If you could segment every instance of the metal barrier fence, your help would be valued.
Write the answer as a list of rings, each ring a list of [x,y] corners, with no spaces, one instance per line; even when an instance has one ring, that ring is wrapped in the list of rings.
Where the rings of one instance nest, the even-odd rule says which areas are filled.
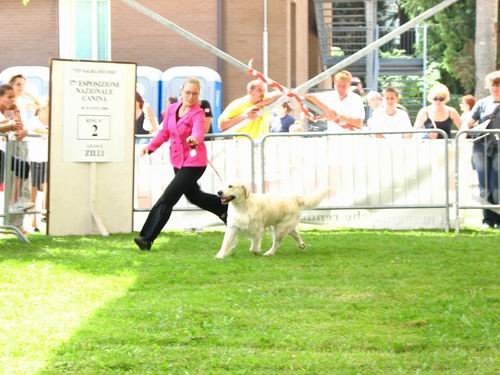
[[[465,134],[485,133],[498,135],[500,130],[471,130],[458,132],[454,140],[448,140],[444,132],[437,130],[412,130],[413,139],[374,139],[373,134],[400,135],[404,132],[288,133],[269,134],[259,142],[254,142],[249,136],[240,134],[208,134],[206,143],[210,164],[199,183],[206,192],[215,192],[223,185],[236,180],[250,182],[260,191],[301,194],[323,185],[331,186],[331,194],[316,210],[340,210],[369,209],[383,210],[394,209],[442,209],[444,213],[442,227],[448,231],[450,224],[450,208],[455,206],[455,230],[460,231],[460,210],[479,209],[500,210],[498,191],[498,173],[496,192],[483,189],[477,198],[478,202],[471,203],[472,192],[480,185],[470,166],[470,157],[463,157],[472,149],[472,141],[464,138]],[[47,159],[37,157],[37,148],[47,148],[46,140],[38,136],[28,136],[22,141],[15,141],[0,133],[0,205],[0,231],[16,235],[21,241],[28,242],[21,229],[26,214],[45,215],[44,201],[47,178]],[[170,164],[168,147],[162,147],[150,156],[140,158],[140,149],[144,147],[151,136],[137,136],[134,189],[134,212],[147,212],[169,183],[173,175],[173,169]],[[182,198],[174,211],[200,210]],[[444,137],[440,140],[420,139],[421,134],[437,131]],[[449,162],[455,158],[455,167],[450,169]],[[453,201],[449,192],[456,188]],[[448,148],[449,142],[455,142],[454,148]],[[496,139],[496,151],[500,146],[500,141]],[[495,171],[500,167],[497,156]],[[449,177],[453,168],[454,180]],[[484,200],[493,195],[495,200]],[[42,191],[36,198],[35,191]]]
[[[430,142],[422,139],[381,139],[370,136],[378,134],[402,138],[403,134],[410,133],[418,136],[429,133],[429,130],[416,130],[409,132],[367,132],[319,133],[271,134],[263,138],[261,151],[262,191],[276,191],[300,194],[313,190],[318,186],[329,186],[331,191],[329,199],[317,209],[328,210],[441,208],[445,211],[444,229],[449,230],[449,190],[448,139],[445,132],[438,130],[444,139]],[[277,156],[281,159],[279,164],[275,163],[268,167],[269,161]],[[430,179],[420,178],[425,175],[432,175]],[[440,163],[444,168],[439,169]]]
[[[500,194],[499,190],[500,182],[500,159],[499,155],[500,143],[500,129],[480,130],[473,129],[460,131],[456,134],[455,141],[455,150],[456,154],[455,167],[455,181],[456,187],[455,208],[456,212],[455,231],[460,232],[460,210],[471,209],[479,209],[488,210],[487,216],[496,216],[500,219]],[[466,188],[466,184],[472,182],[464,178],[460,172],[462,163],[471,163],[470,159],[461,159],[460,146],[465,140],[472,143],[472,161],[477,175],[473,177],[474,185],[477,183],[478,194],[472,195],[462,193]],[[469,135],[473,136],[472,140],[465,138]]]
[[[331,195],[317,210],[390,209],[419,209],[430,208],[443,210],[443,218],[439,223],[448,231],[450,224],[449,212],[450,206],[449,188],[448,139],[443,131],[422,129],[404,132],[288,133],[269,134],[256,144],[250,138],[239,135],[210,135],[207,146],[210,162],[224,180],[228,178],[254,182],[260,191],[300,194],[326,185],[331,187]],[[141,191],[150,194],[151,200],[140,206],[140,196],[136,195],[135,212],[148,211],[170,181],[172,174],[166,147],[148,157],[136,160],[136,192]],[[210,166],[200,181],[203,191],[214,192],[220,189],[221,184]],[[414,139],[380,139],[371,137],[375,134],[384,134],[388,137],[401,137],[405,133],[412,133]],[[173,209],[177,211],[198,210],[184,199]],[[421,136],[431,132],[439,132],[444,139],[430,141],[421,139]],[[140,173],[150,176],[158,176],[154,187],[147,183]],[[158,167],[162,168],[161,177],[157,172]]]
[[[0,135],[0,164],[1,168],[0,193],[2,197],[1,201],[3,206],[0,212],[1,223],[0,228],[1,232],[15,235],[23,242],[29,242],[24,234],[28,233],[24,229],[26,215],[30,214],[32,218],[32,223],[36,223],[36,215],[45,215],[46,211],[44,206],[47,183],[47,160],[48,146],[46,137],[30,135],[18,141],[11,135]],[[38,190],[42,192],[41,202],[37,205]]]

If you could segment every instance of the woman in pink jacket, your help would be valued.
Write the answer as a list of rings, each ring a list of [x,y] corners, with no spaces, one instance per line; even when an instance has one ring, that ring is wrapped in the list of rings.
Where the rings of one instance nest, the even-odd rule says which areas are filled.
[[[181,101],[169,106],[166,117],[163,121],[163,128],[158,134],[142,151],[143,155],[152,153],[162,145],[165,141],[170,140],[170,159],[174,169],[175,176],[162,195],[151,210],[144,224],[139,237],[133,238],[140,250],[150,250],[152,244],[170,217],[173,207],[184,194],[190,202],[205,210],[212,212],[225,222],[227,215],[227,205],[223,205],[217,196],[201,191],[197,181],[204,173],[207,163],[207,154],[204,142],[205,130],[205,115],[199,104],[200,83],[197,79],[191,78],[185,81],[181,90]]]

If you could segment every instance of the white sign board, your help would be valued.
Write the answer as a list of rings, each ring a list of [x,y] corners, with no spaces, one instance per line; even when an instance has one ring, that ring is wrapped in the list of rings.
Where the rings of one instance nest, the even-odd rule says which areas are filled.
[[[125,118],[124,104],[127,96],[135,86],[135,64],[101,62],[76,61],[64,61],[62,81],[63,115],[62,123],[63,135],[63,162],[112,162],[123,161],[124,157],[123,135]]]
[[[135,101],[136,63],[81,61],[53,59],[51,63],[50,88],[50,123],[49,130],[48,233],[52,235],[122,233],[130,232],[132,225]]]

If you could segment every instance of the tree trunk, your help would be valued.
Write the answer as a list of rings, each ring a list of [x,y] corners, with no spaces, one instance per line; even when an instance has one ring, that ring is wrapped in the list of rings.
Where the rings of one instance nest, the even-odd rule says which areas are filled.
[[[484,86],[484,76],[496,69],[498,28],[498,12],[499,0],[476,0],[475,56],[475,71],[476,87],[475,94],[478,99],[488,95],[488,91]]]

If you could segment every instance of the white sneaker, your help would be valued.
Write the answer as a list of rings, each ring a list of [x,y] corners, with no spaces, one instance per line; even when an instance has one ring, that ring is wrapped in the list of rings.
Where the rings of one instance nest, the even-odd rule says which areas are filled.
[[[494,228],[493,226],[487,223],[483,223],[480,227],[481,232],[482,231],[485,231],[490,230]]]
[[[483,205],[487,205],[490,203],[487,200],[482,197],[478,195],[472,194],[472,199],[477,202]]]
[[[485,199],[480,196],[476,195],[473,194],[472,197],[473,200],[481,204],[482,205],[489,205],[492,204]],[[488,208],[488,210],[492,211],[500,215],[500,209],[498,208]]]
[[[12,214],[21,213],[26,213],[33,209],[35,205],[33,202],[25,201],[27,202],[17,202],[10,206],[9,209],[9,213],[14,213]]]

